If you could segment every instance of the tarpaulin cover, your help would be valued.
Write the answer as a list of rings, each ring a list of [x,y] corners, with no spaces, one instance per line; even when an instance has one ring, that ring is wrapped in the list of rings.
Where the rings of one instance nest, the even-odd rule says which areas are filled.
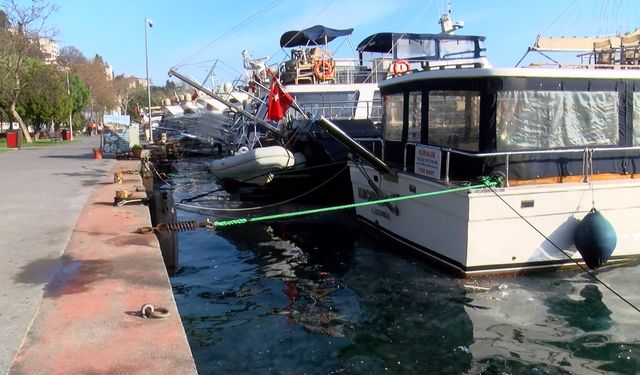
[[[289,47],[304,46],[311,43],[316,45],[328,43],[338,37],[350,35],[353,31],[353,28],[341,30],[329,28],[321,25],[316,25],[303,30],[298,30],[288,31],[283,34],[280,39],[280,43],[281,47]]]

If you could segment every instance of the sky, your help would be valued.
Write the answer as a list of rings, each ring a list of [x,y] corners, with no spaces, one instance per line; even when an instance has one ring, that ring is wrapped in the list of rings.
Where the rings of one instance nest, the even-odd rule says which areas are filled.
[[[231,81],[242,74],[242,50],[246,49],[253,58],[270,57],[268,64],[276,64],[285,60],[285,52],[279,46],[280,35],[289,30],[298,30],[318,24],[333,28],[355,28],[348,40],[330,42],[329,47],[337,57],[354,57],[353,48],[366,37],[377,32],[393,31],[397,32],[436,33],[441,30],[437,20],[447,9],[447,0],[330,0],[320,1],[298,0],[193,0],[186,1],[148,0],[47,0],[59,8],[47,19],[47,25],[55,31],[55,39],[61,47],[74,46],[89,58],[98,54],[113,67],[115,75],[145,77],[145,31],[148,45],[149,76],[153,85],[163,85],[169,77],[167,72],[173,67],[184,74],[202,82],[214,65],[216,83]],[[457,34],[486,35],[487,57],[494,66],[514,66],[540,34],[547,36],[600,35],[628,31],[640,26],[640,0],[451,0],[453,21],[464,21],[465,27]],[[153,27],[146,27],[146,18],[153,20]]]

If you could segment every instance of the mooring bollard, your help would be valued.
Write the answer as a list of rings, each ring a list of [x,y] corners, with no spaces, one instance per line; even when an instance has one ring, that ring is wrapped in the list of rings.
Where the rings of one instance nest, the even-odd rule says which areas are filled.
[[[175,222],[177,219],[174,197],[171,190],[158,189],[151,192],[150,207],[152,223],[155,227],[158,223]],[[164,233],[156,233],[160,246],[166,268],[169,275],[174,274],[177,268],[178,262],[178,234],[175,232],[168,232]]]

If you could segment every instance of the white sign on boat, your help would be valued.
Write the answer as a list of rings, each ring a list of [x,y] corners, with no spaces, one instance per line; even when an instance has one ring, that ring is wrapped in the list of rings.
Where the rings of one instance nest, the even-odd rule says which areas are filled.
[[[415,173],[429,177],[439,179],[441,170],[441,150],[438,148],[430,147],[422,145],[416,145],[415,158]]]

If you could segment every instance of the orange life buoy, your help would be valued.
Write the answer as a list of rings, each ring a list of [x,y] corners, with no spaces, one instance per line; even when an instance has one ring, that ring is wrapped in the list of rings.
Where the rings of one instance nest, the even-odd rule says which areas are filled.
[[[314,67],[314,73],[317,78],[321,80],[325,80],[329,79],[332,75],[333,71],[332,65],[327,61],[323,60],[320,60],[315,62]]]
[[[399,61],[395,61],[392,65],[392,71],[395,76],[402,76],[402,75],[410,73],[411,68],[409,63],[405,60],[397,60]]]

